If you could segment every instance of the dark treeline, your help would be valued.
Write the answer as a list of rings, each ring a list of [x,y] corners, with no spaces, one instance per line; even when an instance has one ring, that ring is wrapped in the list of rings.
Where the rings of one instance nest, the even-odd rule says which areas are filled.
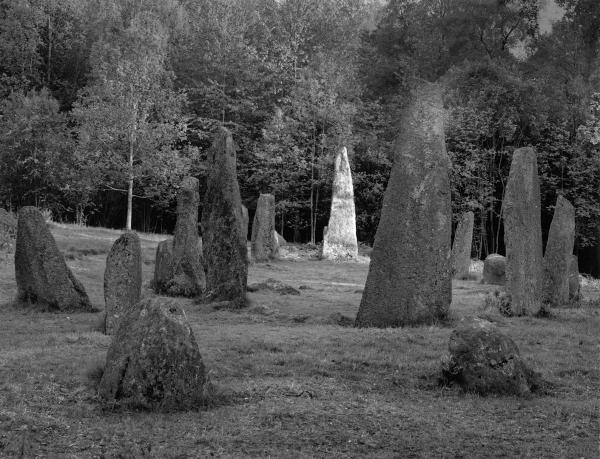
[[[243,200],[252,212],[260,191],[274,193],[277,203],[277,228],[288,240],[317,242],[328,217],[333,157],[341,145],[349,148],[354,177],[359,241],[372,242],[391,163],[400,114],[419,79],[443,82],[448,118],[446,124],[447,147],[453,163],[452,177],[454,214],[473,209],[476,216],[474,256],[503,251],[501,205],[513,149],[531,144],[537,150],[542,186],[544,232],[548,229],[557,193],[563,193],[577,208],[577,246],[580,251],[597,243],[600,209],[600,77],[599,63],[600,3],[596,0],[558,0],[566,15],[549,31],[540,31],[537,0],[293,0],[0,0],[0,205],[14,209],[30,203],[51,210],[55,220],[124,228],[129,213],[134,228],[146,231],[171,231],[174,224],[175,194],[181,177],[191,173],[205,183],[205,154],[216,126],[223,124],[232,131],[238,146],[238,171]]]

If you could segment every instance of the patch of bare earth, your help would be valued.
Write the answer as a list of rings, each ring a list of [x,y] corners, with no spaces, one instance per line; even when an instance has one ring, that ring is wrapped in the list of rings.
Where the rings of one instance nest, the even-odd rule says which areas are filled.
[[[211,378],[223,398],[215,407],[199,412],[164,414],[124,411],[101,407],[93,387],[111,339],[95,331],[103,313],[70,315],[35,312],[14,307],[14,269],[10,257],[0,263],[0,456],[32,457],[318,457],[598,457],[600,362],[600,309],[595,302],[584,302],[582,307],[556,310],[551,319],[508,318],[483,307],[485,295],[497,288],[474,281],[454,281],[452,313],[449,322],[434,326],[400,329],[356,329],[333,324],[331,315],[355,318],[369,265],[364,262],[335,263],[317,260],[312,250],[302,257],[302,249],[291,249],[294,255],[282,261],[250,265],[250,284],[273,278],[300,290],[301,295],[283,295],[266,289],[248,293],[249,307],[239,312],[220,311],[182,299]],[[518,344],[527,363],[542,374],[549,387],[529,399],[472,395],[438,385],[440,359],[455,321],[479,315],[493,321]],[[119,231],[54,225],[53,232],[72,269],[85,286],[94,305],[103,310],[102,282],[106,255]],[[152,276],[154,251],[161,235],[142,235],[145,295],[154,295],[147,287]],[[598,287],[589,283],[584,286],[584,299],[598,299]]]

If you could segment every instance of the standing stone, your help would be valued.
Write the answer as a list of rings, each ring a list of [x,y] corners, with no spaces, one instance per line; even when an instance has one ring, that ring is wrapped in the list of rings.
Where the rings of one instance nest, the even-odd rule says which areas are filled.
[[[236,153],[232,136],[226,128],[220,128],[216,135],[209,153],[210,170],[207,182],[207,189],[204,201],[201,224],[203,237],[203,252],[206,269],[206,294],[208,300],[217,301],[229,301],[232,308],[244,307],[248,268],[246,238],[241,232],[242,218],[241,201],[236,169]]]
[[[140,239],[136,233],[126,232],[117,239],[108,254],[104,276],[105,322],[105,333],[110,335],[115,333],[122,318],[140,301],[142,282],[142,263]]]
[[[506,259],[504,256],[497,254],[489,254],[484,261],[483,276],[483,280],[485,284],[505,285],[506,280],[505,276],[506,270]]]
[[[381,217],[376,235],[367,279],[355,325],[362,327],[372,326],[387,327],[432,323],[447,316],[451,300],[451,210],[449,172],[450,165],[445,146],[442,99],[440,88],[434,84],[424,84],[416,92],[411,106],[403,118],[402,130],[396,145],[396,157],[384,197]]]
[[[543,288],[544,302],[553,307],[565,306],[569,301],[569,268],[572,260],[575,232],[575,209],[567,199],[559,194],[556,204],[552,221],[550,227],[543,263]]]
[[[154,272],[153,287],[157,293],[165,290],[171,279],[173,260],[173,242],[171,238],[163,241],[158,244],[155,257],[155,267]]]
[[[536,153],[533,148],[516,149],[513,155],[503,206],[504,218],[504,237],[506,249],[506,289],[511,299],[511,308],[514,315],[533,315],[542,311],[542,267],[543,263],[540,200],[540,190],[536,157]]]
[[[578,257],[575,255],[571,255],[570,259],[569,268],[569,275],[568,279],[569,287],[569,301],[578,301],[580,298],[580,284],[578,262]]]
[[[107,353],[105,369],[99,385],[98,391],[101,398],[110,403],[118,402],[135,407],[140,407],[159,410],[187,410],[199,407],[203,402],[203,388],[205,381],[205,370],[196,340],[183,309],[175,300],[156,297],[141,302],[124,316]]]
[[[192,177],[184,177],[178,193],[177,220],[171,249],[164,245],[158,248],[155,266],[155,289],[160,292],[178,296],[195,296],[200,294],[206,285],[204,272],[201,259],[201,246],[198,231],[199,184],[197,179]],[[171,251],[170,260],[168,255]]]
[[[249,215],[247,207],[242,204],[241,209],[241,231],[243,236],[247,241],[248,231],[249,219]]]
[[[40,212],[34,207],[22,207],[18,214],[18,224],[15,257],[15,272],[19,298],[24,301],[36,304],[49,309],[57,309],[61,311],[91,311],[92,307],[87,294],[83,286],[75,277],[67,265],[54,240]]]
[[[275,237],[275,199],[273,195],[269,194],[260,194],[257,205],[252,227],[252,238],[251,247],[253,259],[258,262],[265,262],[277,257],[278,253],[278,245]]]
[[[452,267],[454,277],[460,279],[468,276],[471,262],[471,254],[474,219],[474,213],[470,211],[462,214],[455,232],[454,241],[452,247]]]
[[[338,153],[335,160],[335,167],[330,215],[328,226],[328,230],[324,236],[322,252],[322,259],[353,259],[358,257],[358,246],[356,232],[356,223],[354,197],[352,177],[346,149],[344,146]]]

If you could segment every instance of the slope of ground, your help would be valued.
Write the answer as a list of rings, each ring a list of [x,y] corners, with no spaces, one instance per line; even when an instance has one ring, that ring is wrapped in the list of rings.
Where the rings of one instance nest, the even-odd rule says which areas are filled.
[[[290,255],[287,260],[250,266],[250,283],[274,278],[300,289],[301,295],[283,295],[265,290],[249,293],[250,307],[240,312],[218,311],[183,300],[212,381],[223,397],[217,406],[201,412],[166,414],[121,411],[102,407],[96,398],[94,376],[103,364],[110,338],[96,332],[103,313],[65,315],[24,310],[15,306],[14,268],[10,257],[0,262],[0,457],[37,457],[333,457],[598,457],[600,361],[600,310],[596,303],[585,302],[582,307],[558,310],[552,319],[506,318],[483,306],[485,295],[495,289],[475,281],[455,281],[451,321],[437,326],[381,330],[338,326],[331,314],[355,318],[368,268],[366,263],[332,263]],[[549,382],[544,392],[527,399],[512,397],[482,397],[438,386],[439,365],[454,323],[461,318],[480,315],[494,321],[517,342],[527,362]],[[102,281],[106,255],[118,231],[53,225],[52,231],[76,276],[83,282],[95,307],[103,309]],[[164,236],[140,234],[143,248],[144,295],[153,295],[147,286],[152,276],[155,247]],[[586,299],[597,299],[598,291],[586,286]]]

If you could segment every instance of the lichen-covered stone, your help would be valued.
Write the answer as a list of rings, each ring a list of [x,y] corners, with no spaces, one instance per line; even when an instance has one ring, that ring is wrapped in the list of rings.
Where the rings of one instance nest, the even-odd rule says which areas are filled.
[[[45,309],[65,311],[91,311],[92,307],[87,294],[83,286],[75,277],[67,265],[54,240],[40,212],[34,207],[22,207],[18,214],[18,224],[15,257],[15,272],[19,298],[26,302],[38,305]]]
[[[567,199],[559,195],[556,204],[548,236],[543,262],[543,288],[544,302],[553,307],[565,306],[569,301],[569,269],[573,252],[575,233],[575,209]]]
[[[200,239],[198,233],[199,184],[197,179],[192,177],[184,177],[178,193],[177,220],[171,247],[164,245],[157,248],[155,268],[154,287],[157,292],[177,296],[196,296],[202,293],[206,285],[204,269],[202,265],[202,256]]]
[[[277,257],[279,247],[275,235],[275,199],[273,195],[269,194],[260,194],[257,205],[252,227],[251,249],[252,257],[256,262],[265,262]]]
[[[122,319],[107,353],[105,369],[99,385],[99,394],[106,402],[118,402],[131,406],[160,410],[190,410],[203,405],[203,386],[205,382],[205,370],[195,337],[187,319],[185,312],[174,299],[159,297],[142,301]]]
[[[204,201],[201,224],[203,239],[203,251],[206,274],[206,299],[213,301],[229,301],[233,308],[244,307],[247,281],[248,260],[247,256],[246,235],[241,234],[242,218],[241,201],[236,169],[236,154],[233,140],[229,131],[221,127],[216,135],[209,153],[210,170],[207,181],[207,189]]]
[[[568,279],[569,293],[569,301],[578,301],[580,298],[580,283],[578,263],[578,257],[575,255],[571,255],[569,263]]]
[[[468,276],[471,262],[471,255],[473,231],[474,220],[474,216],[473,212],[469,211],[462,214],[456,229],[452,249],[452,264],[453,276],[460,279]]]
[[[118,327],[122,318],[139,302],[141,296],[142,278],[142,260],[140,239],[136,233],[126,232],[115,241],[107,257],[104,279],[105,319],[105,333],[110,335],[114,333]]]
[[[417,90],[411,106],[404,116],[401,134],[396,145],[397,153],[385,194],[381,216],[375,239],[367,280],[356,321],[357,326],[389,327],[432,323],[447,316],[451,300],[451,212],[449,170],[450,164],[445,148],[442,98],[440,88],[433,84],[425,84]]]
[[[526,366],[520,355],[518,348],[512,339],[503,334],[492,323],[479,319],[461,325],[452,332],[449,341],[449,354],[444,356],[442,360],[442,379],[449,383],[457,383],[466,391],[482,394],[526,395],[540,386],[541,382],[540,377]]]
[[[489,254],[484,261],[483,276],[483,280],[485,284],[505,285],[506,258],[504,256],[497,254]]]
[[[358,245],[356,233],[356,222],[354,197],[352,177],[346,149],[344,146],[338,153],[335,160],[335,166],[330,215],[327,231],[323,238],[322,259],[352,259],[358,257]]]
[[[542,291],[542,272],[543,266],[540,197],[540,190],[536,154],[533,148],[516,149],[513,155],[503,206],[504,224],[504,238],[506,249],[506,290],[510,297],[513,314],[517,316],[537,314],[543,312]]]

